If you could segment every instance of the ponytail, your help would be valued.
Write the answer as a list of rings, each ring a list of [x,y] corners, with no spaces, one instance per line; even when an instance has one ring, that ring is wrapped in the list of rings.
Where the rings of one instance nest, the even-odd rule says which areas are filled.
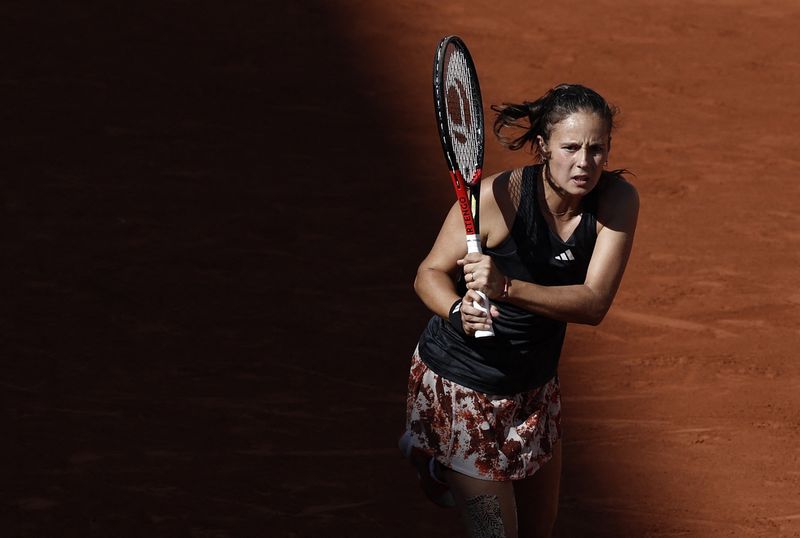
[[[605,121],[610,135],[614,125],[614,117],[618,110],[607,103],[603,97],[593,90],[579,84],[560,84],[549,91],[535,101],[525,101],[521,104],[507,103],[500,105],[492,105],[491,109],[496,113],[493,130],[500,143],[512,150],[518,150],[530,144],[532,153],[541,161],[543,157],[537,139],[540,135],[546,142],[554,126],[571,114],[580,111],[596,113]],[[516,137],[505,136],[502,131],[507,128],[525,130],[522,134]]]

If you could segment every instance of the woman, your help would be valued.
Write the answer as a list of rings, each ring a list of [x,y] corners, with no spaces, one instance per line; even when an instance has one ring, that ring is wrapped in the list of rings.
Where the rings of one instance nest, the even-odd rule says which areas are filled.
[[[561,464],[560,396],[557,366],[568,322],[598,325],[608,311],[620,283],[631,250],[638,213],[637,191],[621,177],[622,171],[605,172],[616,110],[594,91],[581,85],[561,84],[535,101],[496,107],[495,134],[512,151],[531,145],[537,164],[486,178],[481,185],[481,238],[485,253],[466,255],[462,218],[456,204],[450,211],[431,250],[419,267],[414,289],[435,315],[426,326],[412,360],[407,407],[407,431],[401,439],[400,447],[418,469],[423,489],[435,503],[458,506],[470,537],[549,536],[556,518]],[[472,305],[479,300],[478,290],[486,293],[492,305],[488,313]],[[507,128],[524,128],[522,135],[509,140],[504,134]],[[493,329],[495,337],[474,338],[475,331]]]

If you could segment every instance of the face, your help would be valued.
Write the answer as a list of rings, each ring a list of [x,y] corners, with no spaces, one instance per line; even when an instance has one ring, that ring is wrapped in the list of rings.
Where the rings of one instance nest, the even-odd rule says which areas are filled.
[[[579,111],[568,116],[553,127],[548,141],[538,138],[542,154],[548,157],[550,176],[553,183],[567,195],[580,196],[587,194],[596,186],[608,157],[610,146],[610,138],[607,125],[596,113]]]

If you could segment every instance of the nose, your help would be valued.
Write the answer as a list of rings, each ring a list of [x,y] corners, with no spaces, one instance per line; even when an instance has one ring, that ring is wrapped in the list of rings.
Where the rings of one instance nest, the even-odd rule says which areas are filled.
[[[585,147],[579,150],[578,159],[578,166],[584,169],[589,168],[591,163],[591,158],[589,148]]]

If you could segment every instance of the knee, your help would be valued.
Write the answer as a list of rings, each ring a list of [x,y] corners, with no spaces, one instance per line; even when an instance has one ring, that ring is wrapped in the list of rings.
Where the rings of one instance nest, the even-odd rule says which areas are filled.
[[[464,506],[464,513],[469,536],[475,538],[509,538],[514,535],[508,524],[504,521],[500,499],[498,495],[482,494],[465,499]]]

